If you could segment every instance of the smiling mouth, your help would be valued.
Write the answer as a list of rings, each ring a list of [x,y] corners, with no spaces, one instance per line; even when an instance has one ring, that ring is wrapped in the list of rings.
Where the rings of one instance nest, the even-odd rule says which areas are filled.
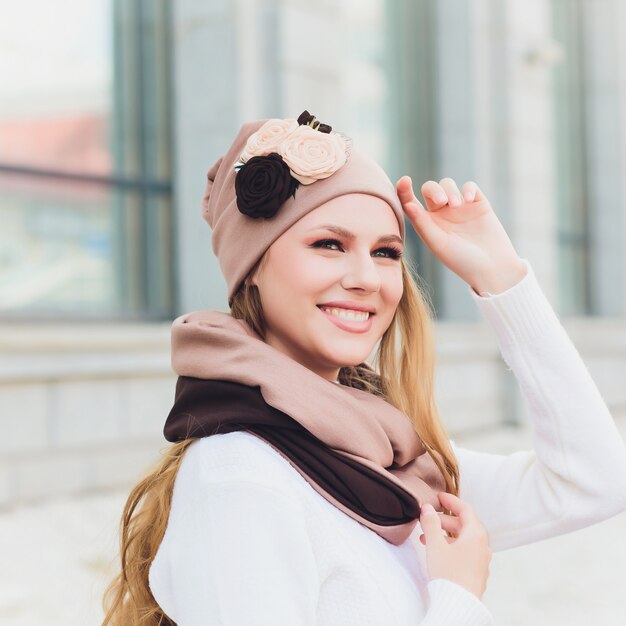
[[[318,305],[319,309],[326,313],[334,316],[340,319],[350,322],[367,322],[375,313],[354,310],[337,307],[327,307],[322,305]]]
[[[372,320],[374,313],[350,311],[343,309],[339,309],[335,307],[324,307],[317,305],[320,311],[328,321],[340,329],[347,332],[354,333],[368,333],[372,327]],[[358,312],[359,317],[355,316]]]

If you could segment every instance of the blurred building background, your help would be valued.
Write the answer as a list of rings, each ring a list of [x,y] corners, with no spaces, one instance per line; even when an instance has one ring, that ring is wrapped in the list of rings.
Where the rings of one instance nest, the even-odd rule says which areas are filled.
[[[174,398],[175,377],[170,368],[170,324],[180,313],[207,308],[227,310],[226,287],[210,245],[210,230],[199,214],[207,170],[228,147],[242,122],[254,118],[297,117],[304,108],[349,136],[383,165],[393,182],[409,173],[417,190],[424,181],[451,176],[459,184],[472,179],[485,191],[520,255],[530,260],[543,288],[584,359],[616,419],[626,417],[626,4],[619,0],[322,0],[313,3],[294,0],[24,0],[4,6],[0,29],[0,385],[0,506],[5,510],[32,502],[132,485],[166,446],[161,430]],[[501,359],[494,340],[470,298],[465,283],[439,263],[409,227],[409,252],[430,288],[437,315],[439,407],[452,435],[488,433],[502,426],[525,424],[525,408],[514,378]]]

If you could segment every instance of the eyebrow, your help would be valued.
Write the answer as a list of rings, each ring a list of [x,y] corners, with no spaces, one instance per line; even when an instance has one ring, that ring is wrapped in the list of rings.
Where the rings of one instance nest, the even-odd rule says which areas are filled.
[[[325,229],[335,233],[349,240],[352,240],[356,238],[355,234],[341,227],[331,224],[326,224],[317,226],[309,230],[309,231],[321,229]],[[385,243],[394,242],[403,244],[403,240],[397,235],[393,234],[385,235],[378,238],[377,243]]]

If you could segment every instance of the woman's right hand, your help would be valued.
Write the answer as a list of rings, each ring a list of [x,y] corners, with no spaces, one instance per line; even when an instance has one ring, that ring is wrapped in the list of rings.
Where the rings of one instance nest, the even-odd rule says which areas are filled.
[[[492,555],[486,530],[480,521],[471,505],[451,493],[441,492],[439,496],[440,504],[454,514],[437,513],[430,505],[424,505],[421,510],[420,523],[424,534],[420,536],[420,541],[425,544],[426,550],[428,574],[430,579],[442,578],[450,580],[464,587],[481,599],[486,587]],[[443,531],[450,533],[452,537],[444,536]]]

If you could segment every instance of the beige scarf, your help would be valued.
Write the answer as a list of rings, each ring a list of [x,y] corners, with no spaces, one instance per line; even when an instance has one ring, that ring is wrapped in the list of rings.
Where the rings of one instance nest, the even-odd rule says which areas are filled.
[[[371,393],[327,380],[263,341],[247,323],[223,312],[208,310],[185,314],[174,320],[172,327],[172,366],[178,377],[175,402],[164,427],[164,434],[168,442],[242,429],[251,432],[273,447],[328,501],[393,544],[399,545],[406,540],[418,521],[421,506],[427,502],[442,512],[437,493],[446,489],[444,477],[415,431],[407,415],[380,397]]]

